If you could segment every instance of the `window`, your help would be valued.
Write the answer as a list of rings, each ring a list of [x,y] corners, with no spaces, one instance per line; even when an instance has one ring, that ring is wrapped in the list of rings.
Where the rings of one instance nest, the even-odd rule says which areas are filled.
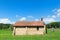
[[[37,32],[39,29],[39,27],[37,27]]]

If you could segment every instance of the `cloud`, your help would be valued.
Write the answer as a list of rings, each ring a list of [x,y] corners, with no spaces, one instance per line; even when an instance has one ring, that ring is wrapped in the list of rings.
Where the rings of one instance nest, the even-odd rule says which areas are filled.
[[[56,17],[60,17],[60,9],[54,9],[53,11],[56,15]]]
[[[51,11],[55,12],[57,9],[56,8]]]
[[[25,21],[26,19],[26,17],[23,17],[19,20],[21,21]]]
[[[15,22],[10,21],[8,18],[0,18],[0,23],[9,24],[14,24]]]
[[[60,9],[57,9],[56,11],[57,17],[60,17]]]
[[[60,9],[56,9],[56,8],[52,10],[54,14],[55,15],[50,16],[49,14],[45,19],[44,17],[44,22],[46,23],[55,22],[57,20],[54,20],[60,17]]]
[[[54,22],[57,21],[53,18],[44,18],[44,22],[47,23]]]
[[[26,16],[29,18],[35,18],[32,16]]]
[[[55,18],[56,20],[56,15],[51,15],[53,16],[48,15],[47,17],[43,19],[45,23],[55,22],[56,21]]]
[[[54,15],[50,16],[53,18],[56,18],[56,16]]]
[[[57,9],[57,12],[60,13],[60,9]]]
[[[35,19],[35,21],[39,21],[39,19]]]
[[[45,23],[55,22],[57,20],[54,20],[60,17],[60,9],[55,8],[55,9],[52,10],[54,14],[55,15],[47,15],[47,17],[43,19]],[[22,17],[21,19],[20,17],[20,21],[25,21],[26,19],[26,17]],[[32,16],[26,16],[29,18],[35,18]],[[39,21],[39,19],[35,19],[35,21]],[[15,16],[18,17],[18,15]]]
[[[60,17],[60,9],[54,9],[53,12],[55,13],[56,17]]]

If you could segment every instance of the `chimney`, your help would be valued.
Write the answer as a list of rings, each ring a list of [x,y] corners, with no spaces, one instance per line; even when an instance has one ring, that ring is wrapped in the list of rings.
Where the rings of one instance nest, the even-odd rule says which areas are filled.
[[[43,21],[43,17],[41,17],[41,21]]]

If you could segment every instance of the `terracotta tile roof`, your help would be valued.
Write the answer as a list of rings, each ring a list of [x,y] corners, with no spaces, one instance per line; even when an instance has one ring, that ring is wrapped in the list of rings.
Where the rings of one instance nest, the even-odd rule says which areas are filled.
[[[19,21],[15,23],[14,26],[44,26],[44,22],[40,21]]]

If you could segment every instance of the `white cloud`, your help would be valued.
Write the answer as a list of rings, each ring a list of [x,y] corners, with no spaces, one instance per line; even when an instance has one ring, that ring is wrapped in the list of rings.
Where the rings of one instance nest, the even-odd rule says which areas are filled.
[[[19,20],[21,21],[25,21],[26,19],[26,17],[23,17]]]
[[[56,17],[60,17],[60,9],[54,9],[53,12],[55,13]]]
[[[54,15],[52,15],[52,18],[56,18],[56,16]]]
[[[54,22],[56,20],[53,18],[44,18],[44,22],[47,23]]]
[[[47,18],[44,18],[44,22],[47,23],[53,22],[56,21],[55,19],[60,17],[60,9],[58,9],[54,8],[56,9],[52,10],[54,13],[55,14],[51,16],[49,15],[48,14]]]
[[[7,18],[0,18],[0,23],[9,24],[14,24],[14,22],[12,22]]]
[[[14,21],[10,21],[9,25],[10,24],[14,24],[15,22]]]
[[[60,13],[57,13],[57,17],[60,17]]]
[[[29,18],[35,18],[32,16],[26,16]]]
[[[60,9],[57,9],[57,12],[60,13]]]
[[[60,9],[58,9],[55,11],[57,15],[57,17],[60,17]]]
[[[56,8],[51,11],[55,12],[57,9]]]
[[[39,19],[35,19],[35,21],[39,21]]]

